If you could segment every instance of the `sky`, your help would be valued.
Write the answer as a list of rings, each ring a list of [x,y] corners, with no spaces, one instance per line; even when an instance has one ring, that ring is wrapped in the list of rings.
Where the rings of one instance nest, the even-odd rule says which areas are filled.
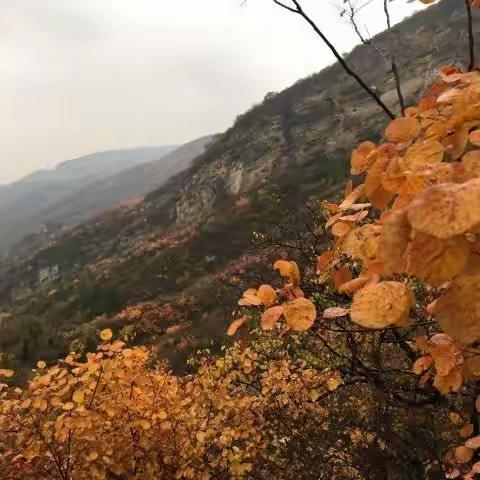
[[[185,143],[203,135],[227,130],[238,115],[262,100],[267,92],[279,91],[332,63],[333,57],[301,18],[282,9],[268,0],[0,0],[0,183],[10,182],[39,168],[49,168],[62,161],[103,150]],[[340,5],[343,0],[303,0],[303,6],[318,22],[340,51],[347,52],[358,42],[346,19],[341,19],[335,4]],[[384,30],[383,0],[373,0],[363,11],[359,21],[372,34]],[[393,21],[397,22],[421,7],[406,0],[393,0],[390,6]]]

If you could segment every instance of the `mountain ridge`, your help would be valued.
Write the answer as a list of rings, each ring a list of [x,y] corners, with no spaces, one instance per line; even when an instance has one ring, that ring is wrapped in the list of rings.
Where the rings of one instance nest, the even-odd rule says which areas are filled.
[[[115,150],[100,152],[61,163],[55,169],[38,171],[0,190],[0,215],[0,247],[10,248],[25,235],[39,232],[44,224],[55,225],[57,229],[62,226],[71,226],[83,221],[134,196],[138,197],[147,194],[150,186],[159,185],[170,176],[187,167],[192,158],[201,153],[209,141],[213,141],[214,136],[205,136],[179,147],[170,146],[162,147],[142,147],[137,149]],[[98,165],[101,159],[105,160],[103,165]],[[88,168],[95,165],[93,172]]]

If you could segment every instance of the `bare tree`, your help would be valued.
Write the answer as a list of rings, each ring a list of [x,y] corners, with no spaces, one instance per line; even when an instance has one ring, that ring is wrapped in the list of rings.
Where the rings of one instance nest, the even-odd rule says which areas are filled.
[[[335,47],[311,17],[305,12],[300,3],[299,0],[289,0],[292,4],[287,4],[279,0],[273,0],[274,3],[279,6],[290,12],[298,15],[304,19],[313,29],[317,35],[321,38],[347,73],[349,75],[354,78],[361,87],[382,109],[391,119],[396,118],[395,114],[387,107],[376,92],[370,87],[364,81],[348,64]]]

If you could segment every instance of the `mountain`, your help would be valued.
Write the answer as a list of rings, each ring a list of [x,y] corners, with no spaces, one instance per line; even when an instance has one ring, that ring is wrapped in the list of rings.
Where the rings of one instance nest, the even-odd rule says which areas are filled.
[[[11,185],[0,188],[0,249],[9,247],[26,235],[39,232],[45,224],[54,230],[66,225],[74,225],[91,217],[106,209],[133,197],[141,197],[173,175],[188,167],[193,158],[203,152],[205,147],[214,137],[206,136],[177,148],[173,146],[153,148],[143,148],[99,153],[61,163],[55,169],[36,172]]]
[[[157,159],[174,150],[177,146],[163,146],[101,152],[81,157],[61,163],[54,168],[37,171],[19,180],[7,185],[0,186],[0,249],[4,249],[20,239],[26,234],[36,231],[36,227],[29,228],[28,223],[20,227],[15,226],[19,222],[23,224],[25,219],[35,216],[50,205],[59,202],[84,186],[99,180],[116,174],[128,168]]]
[[[132,329],[138,341],[157,343],[160,355],[169,358],[178,368],[189,352],[201,345],[222,344],[240,286],[234,291],[224,288],[223,277],[238,281],[238,276],[257,264],[258,250],[252,250],[252,232],[259,238],[284,222],[309,199],[332,199],[342,190],[348,170],[350,152],[360,140],[381,141],[376,132],[383,131],[389,120],[378,107],[339,66],[335,64],[275,95],[268,95],[263,102],[237,118],[234,125],[195,159],[190,167],[174,176],[147,195],[143,201],[112,210],[74,228],[34,255],[17,263],[5,259],[0,280],[0,301],[8,321],[3,322],[0,351],[13,351],[21,362],[30,364],[32,360],[53,358],[66,350],[70,340],[93,346],[98,328]],[[395,55],[403,80],[403,92],[408,104],[412,104],[432,81],[438,68],[466,52],[460,52],[458,34],[466,24],[463,6],[458,0],[445,0],[397,24],[390,34],[382,33],[374,39],[377,47],[387,49]],[[345,58],[396,112],[394,80],[389,70],[367,46],[358,46]],[[39,274],[55,271],[45,284],[39,285]],[[480,34],[476,20],[476,38]]]

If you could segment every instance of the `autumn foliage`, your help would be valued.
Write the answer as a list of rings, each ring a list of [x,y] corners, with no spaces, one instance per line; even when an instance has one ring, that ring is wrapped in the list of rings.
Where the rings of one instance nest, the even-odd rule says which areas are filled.
[[[353,362],[365,362],[369,356],[362,352],[365,340],[359,341],[358,335],[369,337],[373,344],[393,332],[397,347],[387,341],[391,355],[402,349],[405,360],[396,359],[403,370],[413,360],[410,370],[418,376],[417,387],[430,395],[436,390],[442,395],[455,394],[475,398],[480,369],[478,345],[480,341],[480,292],[479,236],[480,230],[480,155],[478,135],[480,124],[480,75],[476,72],[462,73],[457,67],[447,66],[441,70],[438,80],[416,106],[407,109],[406,116],[392,121],[385,130],[385,143],[362,142],[351,154],[351,174],[363,176],[363,182],[348,183],[344,199],[337,204],[323,204],[329,218],[325,224],[331,237],[331,247],[319,255],[314,275],[307,268],[308,282],[317,284],[309,298],[302,290],[298,267],[294,261],[281,260],[274,265],[284,280],[275,303],[264,301],[258,291],[248,290],[238,305],[265,308],[259,325],[265,330],[276,329],[282,338],[296,331],[314,330],[337,356],[350,355]],[[460,424],[460,443],[450,450],[445,446],[443,468],[448,478],[472,478],[480,469],[476,451],[480,446],[478,418],[479,399],[471,408],[473,423]],[[321,309],[321,294],[338,294],[342,305]],[[386,372],[388,360],[379,350],[377,361]],[[338,340],[340,331],[351,338],[344,344]],[[346,380],[357,368],[351,367]],[[421,298],[415,298],[415,291],[421,292]],[[269,285],[262,285],[262,291],[267,291]],[[352,351],[351,344],[358,342]]]
[[[327,220],[321,227],[329,243],[324,250],[303,243],[301,259],[284,255],[271,266],[278,279],[252,286],[244,292],[227,333],[233,337],[243,330],[251,336],[232,343],[219,357],[202,350],[190,361],[190,375],[176,376],[156,360],[150,348],[128,345],[128,338],[117,339],[109,328],[99,332],[100,343],[96,352],[84,355],[75,351],[52,365],[39,362],[27,387],[15,386],[15,371],[1,368],[0,413],[0,474],[4,479],[202,479],[357,479],[388,478],[385,472],[394,469],[399,478],[474,478],[480,471],[480,205],[480,74],[447,66],[416,106],[408,107],[405,117],[395,119],[386,127],[383,144],[364,141],[351,154],[351,173],[357,177],[347,184],[344,197],[337,202],[319,205]],[[123,314],[142,317],[142,312],[130,309]]]

